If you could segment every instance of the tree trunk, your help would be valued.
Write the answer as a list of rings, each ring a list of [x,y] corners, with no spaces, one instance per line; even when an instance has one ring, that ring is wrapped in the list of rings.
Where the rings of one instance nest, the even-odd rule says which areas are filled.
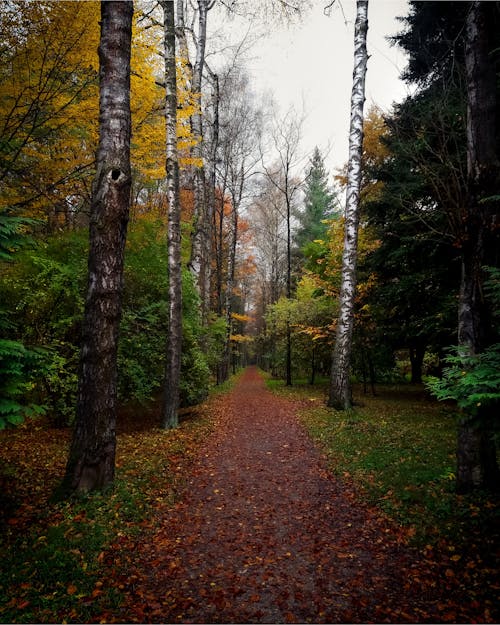
[[[196,44],[196,56],[191,87],[192,92],[199,96],[198,108],[191,118],[191,122],[195,143],[192,149],[192,156],[197,162],[194,167],[194,211],[191,247],[191,255],[189,266],[195,278],[200,298],[201,306],[202,322],[206,324],[209,307],[209,292],[207,292],[207,275],[209,278],[210,264],[210,259],[206,257],[207,239],[211,239],[211,217],[208,213],[208,207],[206,193],[205,169],[203,163],[203,132],[201,102],[202,76],[205,59],[205,52],[208,4],[207,0],[198,0],[198,34]]]
[[[336,337],[332,360],[331,379],[328,406],[340,409],[349,409],[352,405],[352,395],[350,376],[355,295],[356,289],[357,246],[359,219],[359,201],[361,177],[361,163],[363,139],[363,111],[365,96],[365,83],[367,60],[366,42],[368,25],[368,0],[357,0],[357,10],[354,43],[354,63],[349,144],[349,157],[343,256],[342,261],[342,275]]]
[[[422,383],[422,372],[423,362],[425,354],[425,347],[417,344],[410,346],[409,350],[409,354],[411,366],[411,383],[416,384]]]
[[[286,208],[287,238],[287,272],[286,287],[287,299],[291,301],[291,210],[290,201],[287,187],[286,200]],[[292,376],[291,372],[292,366],[291,333],[290,321],[289,317],[290,313],[288,309],[286,324],[286,386],[292,386]],[[288,181],[288,171],[287,175],[286,184]]]
[[[179,390],[182,342],[182,285],[180,207],[179,194],[179,173],[177,143],[177,97],[174,13],[174,0],[161,0],[164,16],[165,83],[166,89],[166,174],[168,209],[168,333],[166,351],[166,363],[162,425],[164,429],[176,428],[178,424]]]
[[[99,144],[91,207],[87,294],[84,313],[82,347],[74,433],[63,485],[65,491],[85,492],[106,487],[113,482],[116,440],[115,435],[117,385],[117,349],[123,279],[123,260],[129,212],[131,183],[130,156],[130,58],[133,2],[127,1],[101,1],[101,33],[99,49],[100,73],[100,91]]]
[[[315,380],[316,370],[315,353],[315,349],[314,344],[312,348],[311,361],[311,369],[310,384],[314,386]]]
[[[499,174],[500,169],[497,152],[498,130],[496,124],[496,112],[497,106],[495,69],[492,59],[493,51],[497,45],[497,34],[493,28],[496,3],[474,1],[467,16],[466,68],[467,84],[467,145],[468,167],[468,198],[464,221],[465,229],[462,248],[462,271],[459,301],[459,322],[458,343],[471,355],[479,353],[491,343],[491,317],[483,297],[484,265],[495,263],[498,246],[498,228],[494,227],[499,218],[499,201],[491,199],[498,194]],[[489,416],[480,411],[475,419],[465,414],[459,425],[457,444],[457,490],[462,493],[477,488],[499,486],[499,473],[494,442],[488,429]]]

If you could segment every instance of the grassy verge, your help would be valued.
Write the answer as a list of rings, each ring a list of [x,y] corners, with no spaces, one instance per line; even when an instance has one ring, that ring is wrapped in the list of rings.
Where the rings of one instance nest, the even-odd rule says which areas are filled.
[[[398,523],[406,527],[417,545],[435,544],[441,540],[451,541],[455,544],[482,543],[486,551],[497,540],[500,517],[499,503],[484,492],[466,497],[457,495],[454,490],[456,430],[455,419],[451,408],[428,397],[420,386],[379,386],[377,398],[364,394],[357,388],[358,405],[348,413],[325,408],[326,389],[323,384],[316,387],[301,385],[291,388],[269,378],[266,383],[273,390],[292,399],[301,399],[305,407],[300,412],[300,417],[310,434],[323,451],[333,472],[346,480],[352,481],[365,499],[381,508]]]
[[[0,622],[24,623],[37,622],[92,622],[104,612],[111,612],[122,602],[119,584],[108,584],[110,567],[120,566],[120,550],[138,539],[142,532],[151,530],[161,517],[161,511],[173,504],[183,489],[190,465],[197,456],[200,447],[214,427],[217,419],[217,403],[235,382],[234,378],[201,407],[196,407],[183,415],[178,430],[165,432],[158,428],[158,409],[153,406],[150,410],[127,408],[119,419],[115,485],[111,491],[57,503],[51,500],[51,495],[62,477],[70,435],[69,430],[56,430],[40,422],[33,422],[1,434],[0,480],[2,488],[2,503],[0,515],[0,556],[2,560],[0,571]]]

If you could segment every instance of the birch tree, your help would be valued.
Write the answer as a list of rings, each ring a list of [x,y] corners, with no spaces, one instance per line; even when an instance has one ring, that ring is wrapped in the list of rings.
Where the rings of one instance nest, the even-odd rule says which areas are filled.
[[[354,62],[349,143],[348,178],[346,196],[344,243],[342,262],[342,274],[336,337],[332,360],[332,364],[328,406],[340,409],[349,409],[352,405],[352,392],[349,377],[350,373],[356,285],[357,249],[359,218],[359,202],[361,178],[361,164],[363,140],[363,111],[365,96],[365,82],[367,62],[367,49],[366,44],[368,24],[368,0],[357,0],[354,42]]]
[[[226,337],[219,378],[224,381],[228,376],[230,355],[232,306],[237,258],[236,254],[239,235],[239,216],[249,178],[260,158],[255,139],[261,135],[262,114],[255,104],[249,88],[249,79],[245,73],[230,67],[224,78],[221,96],[221,128],[220,149],[217,155],[217,173],[221,182],[222,202],[227,192],[230,208],[229,219],[225,293],[216,293],[226,318]],[[224,216],[224,210],[220,211]]]
[[[114,481],[116,437],[115,432],[117,391],[117,350],[123,280],[123,260],[129,212],[131,181],[130,154],[130,62],[133,1],[101,1],[101,29],[99,49],[100,76],[99,129],[99,144],[91,205],[87,295],[85,305],[75,426],[63,487],[67,491],[85,492],[106,487]]]
[[[166,128],[166,179],[168,210],[168,328],[162,425],[164,429],[176,428],[178,424],[179,394],[182,341],[182,298],[181,241],[179,188],[179,172],[177,142],[177,96],[174,0],[161,0],[164,16],[164,46],[166,102],[165,106]]]
[[[198,0],[198,30],[195,38],[196,54],[192,74],[191,91],[199,97],[198,106],[191,119],[192,129],[195,141],[191,153],[194,163],[193,181],[194,201],[194,211],[191,256],[189,266],[196,279],[200,296],[202,309],[202,319],[206,322],[209,306],[209,291],[210,269],[209,253],[211,238],[211,228],[212,216],[209,211],[211,203],[207,202],[206,191],[206,179],[203,154],[202,87],[202,81],[205,62],[208,11],[214,6],[216,0]]]
[[[291,219],[296,197],[302,185],[302,181],[295,176],[295,168],[300,163],[299,146],[301,137],[303,118],[299,118],[294,111],[290,110],[282,120],[275,120],[274,127],[272,131],[272,142],[278,156],[275,164],[269,168],[264,165],[265,173],[270,182],[282,196],[285,204],[286,234],[287,263],[286,284],[286,298],[291,300],[292,286],[292,263],[291,248],[292,244],[291,229]],[[290,320],[286,321],[286,385],[290,387],[292,383],[291,368],[292,361],[291,346],[291,335]]]

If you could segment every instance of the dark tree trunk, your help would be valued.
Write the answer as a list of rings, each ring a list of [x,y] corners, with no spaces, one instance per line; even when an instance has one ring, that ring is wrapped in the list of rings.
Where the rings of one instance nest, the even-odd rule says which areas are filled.
[[[166,363],[162,425],[164,429],[176,428],[178,424],[179,390],[182,343],[182,281],[181,258],[181,235],[179,189],[179,172],[177,146],[177,97],[174,10],[174,0],[161,0],[164,14],[165,85],[166,89],[166,172],[168,211],[168,314],[169,324],[166,353]]]
[[[314,385],[315,381],[316,369],[315,347],[313,346],[312,350],[311,359],[311,370],[310,385]]]
[[[418,384],[422,383],[422,374],[423,362],[425,354],[425,348],[421,345],[418,344],[410,346],[409,350],[409,354],[411,366],[411,383]]]
[[[458,344],[470,355],[481,353],[492,341],[490,315],[483,296],[483,266],[497,262],[499,205],[498,200],[492,200],[499,190],[498,130],[496,123],[497,106],[496,75],[493,59],[493,51],[498,45],[498,35],[494,26],[498,9],[497,3],[474,1],[471,5],[467,18],[466,66],[467,86],[467,144],[468,166],[468,199],[463,220],[465,229],[462,244],[462,271],[459,301],[459,323]],[[499,484],[499,472],[495,454],[495,445],[488,428],[489,416],[481,412],[474,418],[465,414],[459,426],[457,446],[457,491],[463,492]]]
[[[106,487],[113,482],[114,474],[116,439],[115,434],[117,385],[117,350],[123,278],[123,260],[129,212],[131,182],[130,159],[130,57],[133,3],[128,1],[101,1],[101,35],[99,49],[100,71],[100,106],[99,127],[100,137],[91,208],[88,283],[83,325],[83,333],[75,426],[63,487],[65,491],[85,492]]]

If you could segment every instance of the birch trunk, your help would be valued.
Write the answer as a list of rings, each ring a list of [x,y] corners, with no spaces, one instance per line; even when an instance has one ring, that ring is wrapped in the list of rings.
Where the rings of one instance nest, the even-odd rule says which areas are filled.
[[[287,187],[286,200],[286,217],[287,239],[287,262],[286,295],[288,300],[291,301],[291,205]],[[291,337],[290,312],[288,308],[286,323],[286,367],[285,365],[286,386],[292,386],[292,358]]]
[[[221,382],[227,380],[229,376],[231,352],[231,337],[232,315],[232,301],[234,285],[236,258],[236,252],[238,236],[238,204],[233,196],[232,219],[228,254],[227,267],[227,278],[225,288],[225,305],[226,333],[223,356],[221,366]]]
[[[207,248],[206,241],[210,236],[212,218],[207,209],[205,170],[203,163],[203,130],[201,104],[202,77],[205,58],[206,34],[208,6],[207,0],[198,0],[198,34],[196,44],[196,58],[193,73],[191,88],[193,93],[198,94],[200,99],[198,109],[193,115],[191,121],[193,134],[196,142],[192,149],[192,156],[197,162],[194,168],[193,187],[194,205],[193,228],[191,246],[191,255],[189,266],[195,278],[201,302],[202,321],[205,322],[208,312],[207,272],[209,272],[209,259],[205,257]]]
[[[359,201],[361,177],[361,165],[363,138],[363,111],[365,96],[365,82],[367,62],[367,52],[366,43],[368,24],[368,0],[357,0],[354,45],[354,63],[349,144],[349,156],[345,219],[344,244],[342,262],[342,274],[336,338],[333,354],[328,406],[340,409],[349,409],[352,405],[352,391],[350,381],[350,374],[356,286],[357,249],[359,219]]]
[[[499,216],[498,201],[487,200],[498,194],[499,174],[500,169],[497,151],[498,129],[496,125],[496,77],[491,55],[497,44],[497,33],[491,31],[495,20],[488,17],[490,10],[495,11],[495,3],[474,1],[471,6],[467,19],[466,65],[467,87],[467,121],[468,197],[464,223],[465,229],[462,248],[462,271],[459,301],[459,322],[458,343],[470,356],[479,353],[492,342],[490,313],[483,298],[483,265],[498,263],[498,235],[494,235]],[[485,413],[484,409],[475,419],[465,414],[459,425],[457,448],[457,491],[464,492],[483,487],[495,488],[499,486],[499,473],[494,442],[489,428],[494,415]]]
[[[165,430],[178,427],[179,389],[182,346],[182,289],[180,212],[179,189],[179,172],[177,142],[177,96],[174,11],[174,0],[161,0],[164,16],[165,85],[166,89],[166,173],[168,213],[168,333],[166,351],[166,363],[162,425]]]
[[[87,294],[85,306],[75,426],[63,487],[66,492],[85,492],[106,487],[113,482],[114,476],[116,439],[115,435],[117,384],[117,351],[123,279],[123,259],[129,213],[131,182],[130,155],[130,60],[133,2],[127,1],[101,1],[101,32],[99,50],[100,82],[99,144],[91,207]]]

